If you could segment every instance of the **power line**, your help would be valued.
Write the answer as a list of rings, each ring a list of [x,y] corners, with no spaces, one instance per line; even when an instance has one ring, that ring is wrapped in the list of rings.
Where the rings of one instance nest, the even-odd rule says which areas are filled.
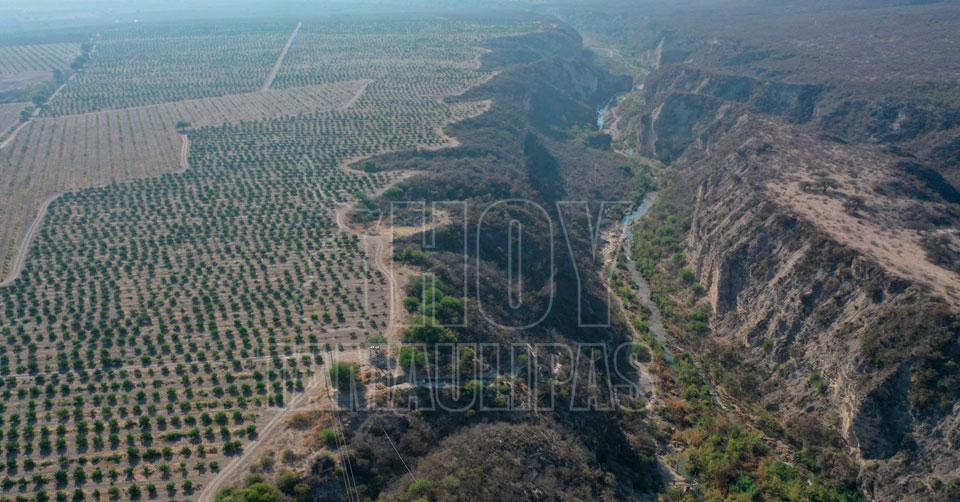
[[[357,489],[355,478],[346,448],[346,437],[343,432],[343,427],[336,411],[331,412],[335,423],[334,437],[338,448],[341,452],[340,458],[341,468],[344,480],[346,493],[348,500],[355,500],[359,502],[362,500]],[[327,394],[329,399],[333,402],[333,397],[330,392],[330,387],[327,385]]]
[[[417,478],[408,466],[389,435],[381,425],[381,431],[382,431],[404,467],[414,480],[415,482],[419,480]]]

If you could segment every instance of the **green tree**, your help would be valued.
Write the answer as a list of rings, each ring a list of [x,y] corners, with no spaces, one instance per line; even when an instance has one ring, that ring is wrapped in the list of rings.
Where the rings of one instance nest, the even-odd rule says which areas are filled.
[[[430,344],[445,343],[452,343],[457,341],[457,337],[455,333],[439,324],[434,318],[426,316],[422,316],[415,325],[407,329],[404,335],[404,341],[409,342],[417,342]]]
[[[238,490],[233,490],[229,489],[222,492],[216,497],[216,502],[279,502],[283,496],[279,489],[269,484],[262,482],[258,482]]]
[[[329,369],[329,376],[331,384],[338,389],[348,389],[352,386],[355,386],[359,380],[359,366],[353,363],[337,362]]]

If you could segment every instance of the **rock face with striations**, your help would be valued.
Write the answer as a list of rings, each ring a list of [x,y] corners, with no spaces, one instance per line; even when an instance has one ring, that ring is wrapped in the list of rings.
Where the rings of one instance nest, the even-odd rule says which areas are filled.
[[[954,184],[957,180],[958,110],[933,106],[908,96],[881,96],[848,88],[841,92],[829,85],[779,82],[683,64],[658,68],[645,83],[645,105],[635,133],[639,151],[672,165],[682,187],[674,192],[691,211],[686,256],[705,290],[712,314],[712,344],[738,352],[744,369],[753,370],[760,401],[790,428],[805,430],[803,447],[833,444],[859,464],[858,483],[869,496],[885,500],[942,494],[960,474],[960,273],[953,258],[960,256],[960,198]]]

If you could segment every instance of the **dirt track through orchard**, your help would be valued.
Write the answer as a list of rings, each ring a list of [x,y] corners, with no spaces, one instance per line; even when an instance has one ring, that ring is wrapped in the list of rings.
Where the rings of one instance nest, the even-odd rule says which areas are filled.
[[[265,82],[261,89],[263,91],[270,89],[282,65],[288,51],[292,45],[303,23],[298,22],[281,52],[278,57]]]

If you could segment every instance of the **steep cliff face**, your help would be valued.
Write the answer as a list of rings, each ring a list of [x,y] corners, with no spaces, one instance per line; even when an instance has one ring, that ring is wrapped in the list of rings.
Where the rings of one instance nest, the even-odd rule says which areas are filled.
[[[689,348],[729,371],[714,375],[735,397],[760,402],[777,416],[801,458],[820,445],[843,451],[859,465],[859,485],[870,498],[960,499],[958,374],[960,326],[960,60],[957,56],[959,9],[951,2],[841,0],[815,3],[781,0],[691,3],[645,2],[640,10],[620,0],[607,0],[614,7],[604,16],[571,16],[575,25],[607,44],[615,44],[614,35],[630,38],[620,51],[651,73],[629,105],[616,111],[622,145],[669,164],[674,175],[651,214],[661,218],[650,224],[674,237],[667,212],[691,228],[683,251],[657,243],[658,274],[677,274],[681,262],[695,273],[702,291],[662,280],[675,296],[669,304],[710,312],[710,335],[683,334]],[[687,332],[680,316],[675,331]]]
[[[956,456],[956,363],[958,327],[953,308],[921,285],[890,273],[869,256],[841,243],[811,221],[782,206],[750,180],[763,154],[731,165],[729,171],[713,174],[698,186],[686,254],[706,290],[712,314],[714,342],[735,348],[751,368],[760,368],[762,402],[787,424],[811,418],[841,434],[848,451],[862,463],[861,480],[866,491],[881,498],[894,498],[915,488],[900,484],[932,475],[950,478],[960,465]],[[822,387],[814,383],[814,377],[827,383]]]
[[[872,95],[859,100],[823,85],[776,82],[677,65],[659,70],[646,82],[646,111],[635,134],[643,152],[673,165],[679,189],[672,191],[691,212],[685,256],[706,292],[703,300],[711,312],[711,334],[703,343],[720,347],[739,356],[732,369],[758,371],[758,400],[791,430],[812,422],[839,437],[842,448],[860,465],[859,484],[868,496],[891,501],[906,496],[940,496],[960,474],[960,344],[960,276],[950,258],[959,249],[957,205],[949,140],[960,132],[952,111],[904,99],[898,104]],[[799,432],[803,448],[832,440]]]

